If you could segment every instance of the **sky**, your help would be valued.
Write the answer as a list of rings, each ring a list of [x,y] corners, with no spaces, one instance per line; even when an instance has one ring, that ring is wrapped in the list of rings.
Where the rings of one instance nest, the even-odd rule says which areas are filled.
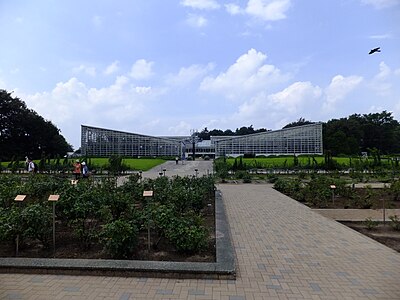
[[[67,1],[45,0],[0,0],[0,89],[5,89],[26,102],[27,106],[57,126],[68,142],[76,149],[80,147],[81,124],[149,135],[189,135],[191,130],[214,129],[234,129],[244,126],[276,130],[300,118],[324,122],[356,113],[360,114],[389,111],[400,121],[400,0],[127,0],[71,0]],[[380,46],[382,51],[369,55],[369,50]]]

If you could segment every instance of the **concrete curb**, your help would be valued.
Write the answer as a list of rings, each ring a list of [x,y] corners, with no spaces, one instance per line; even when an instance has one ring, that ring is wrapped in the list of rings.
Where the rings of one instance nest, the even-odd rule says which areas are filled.
[[[236,279],[236,274],[235,259],[227,217],[221,192],[216,190],[215,195],[216,239],[216,263],[188,262],[152,261],[117,260],[69,259],[29,258],[0,258],[0,273],[27,273],[42,274],[85,275],[137,277],[188,278],[215,279]]]

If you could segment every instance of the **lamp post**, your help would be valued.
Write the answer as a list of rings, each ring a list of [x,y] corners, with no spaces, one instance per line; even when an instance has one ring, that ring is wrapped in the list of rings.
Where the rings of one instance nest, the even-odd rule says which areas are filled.
[[[201,138],[198,137],[198,133],[199,134],[197,130],[191,130],[191,135],[189,139],[192,145],[192,150],[193,162],[195,159],[195,155],[196,151],[195,150],[196,144],[201,141]]]
[[[165,167],[163,170],[163,175],[165,178],[166,171]]]
[[[198,169],[195,169],[195,175],[197,179],[198,176]]]

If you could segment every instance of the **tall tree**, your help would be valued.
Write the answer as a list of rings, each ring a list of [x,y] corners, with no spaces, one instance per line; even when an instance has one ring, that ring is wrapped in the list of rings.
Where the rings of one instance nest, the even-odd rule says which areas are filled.
[[[363,115],[361,124],[362,124],[364,133],[363,146],[364,149],[371,148],[376,148],[383,153],[391,153],[399,151],[399,142],[396,128],[397,129],[399,125],[398,121],[393,118],[391,112],[383,111],[380,113],[372,113]]]
[[[313,124],[313,122],[306,120],[304,119],[306,118],[300,117],[297,121],[293,122],[290,123],[284,126],[283,128],[288,128],[300,126],[311,124]]]
[[[60,133],[59,129],[50,122],[45,120],[34,111],[27,108],[26,103],[16,97],[12,97],[12,94],[4,90],[0,90],[0,160],[9,160],[13,157],[22,158],[27,155],[36,158],[41,157],[42,153],[53,156],[58,155],[64,155],[67,151],[71,151],[72,147],[67,143],[65,139]]]
[[[198,135],[198,137],[202,139],[203,140],[209,140],[210,138],[210,133],[207,128],[206,126]]]
[[[323,130],[324,148],[331,151],[333,155],[344,154],[348,154],[359,155],[361,151],[369,152],[369,149],[377,149],[381,154],[400,153],[400,124],[395,120],[390,112],[384,111],[380,113],[373,113],[361,115],[359,114],[354,114],[346,118],[337,119],[333,119],[324,124]]]

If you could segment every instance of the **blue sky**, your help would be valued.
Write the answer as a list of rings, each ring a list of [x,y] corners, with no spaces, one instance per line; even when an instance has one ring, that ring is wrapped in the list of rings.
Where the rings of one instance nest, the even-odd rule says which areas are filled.
[[[302,117],[312,121],[325,121],[358,113],[366,113],[389,110],[400,120],[400,0],[179,0],[61,1],[49,0],[27,1],[0,1],[0,35],[3,41],[0,50],[0,87],[14,93],[45,118],[52,121],[76,150],[80,145],[80,124],[153,135],[187,135],[191,129],[232,129],[252,125],[256,128],[279,129],[283,126]],[[383,52],[368,55],[369,50],[380,46]]]

